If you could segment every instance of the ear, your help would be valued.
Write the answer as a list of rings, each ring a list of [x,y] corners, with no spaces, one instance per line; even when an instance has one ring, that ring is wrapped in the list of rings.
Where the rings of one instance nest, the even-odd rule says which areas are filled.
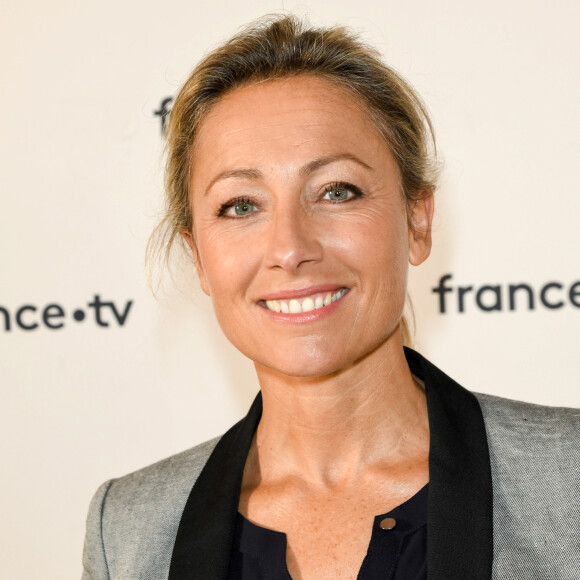
[[[431,233],[434,208],[434,197],[432,192],[427,192],[427,195],[412,203],[410,210],[409,245],[409,260],[412,265],[417,266],[426,260],[430,254],[432,243]]]
[[[200,285],[203,292],[208,296],[210,296],[207,280],[201,261],[196,243],[194,237],[191,232],[183,230],[181,234],[192,252],[193,261],[200,281]]]

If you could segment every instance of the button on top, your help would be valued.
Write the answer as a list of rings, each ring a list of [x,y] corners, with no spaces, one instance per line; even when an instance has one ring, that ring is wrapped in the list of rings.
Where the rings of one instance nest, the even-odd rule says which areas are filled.
[[[395,527],[397,523],[395,519],[393,518],[388,517],[381,520],[380,524],[379,524],[381,529],[386,530],[391,530]]]

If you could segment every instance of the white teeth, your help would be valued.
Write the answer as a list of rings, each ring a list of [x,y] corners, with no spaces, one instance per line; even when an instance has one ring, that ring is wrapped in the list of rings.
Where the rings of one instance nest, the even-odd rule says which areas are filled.
[[[276,312],[298,314],[298,313],[309,312],[327,306],[341,298],[346,294],[348,289],[344,288],[332,294],[328,292],[326,295],[318,294],[314,297],[307,297],[301,300],[296,299],[292,299],[288,301],[280,300],[269,300],[264,303],[269,310]]]

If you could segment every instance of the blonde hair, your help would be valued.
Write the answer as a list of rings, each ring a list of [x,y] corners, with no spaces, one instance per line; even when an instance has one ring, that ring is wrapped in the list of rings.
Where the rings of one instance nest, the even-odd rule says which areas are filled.
[[[247,26],[229,40],[208,54],[195,68],[177,96],[170,115],[166,137],[166,213],[150,239],[148,254],[158,256],[164,252],[167,260],[174,245],[184,231],[192,232],[192,218],[189,200],[189,186],[192,151],[201,122],[210,110],[225,94],[244,85],[302,74],[314,74],[327,79],[345,88],[365,105],[372,119],[397,161],[401,176],[401,192],[407,208],[414,202],[427,196],[435,190],[437,174],[434,134],[429,116],[421,99],[411,86],[395,71],[383,63],[378,52],[364,44],[356,35],[344,27],[313,28],[293,15],[264,17]],[[408,320],[404,315],[401,324],[404,345],[412,343]]]

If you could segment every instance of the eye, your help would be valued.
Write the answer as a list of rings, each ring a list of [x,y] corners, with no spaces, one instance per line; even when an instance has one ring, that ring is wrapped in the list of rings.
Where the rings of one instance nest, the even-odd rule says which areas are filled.
[[[243,202],[235,205],[231,208],[234,211],[235,215],[242,216],[247,215],[255,211],[255,207],[251,203],[247,202]]]
[[[219,210],[218,214],[219,218],[224,216],[232,218],[243,217],[255,212],[257,209],[255,205],[248,199],[238,198],[222,205]]]
[[[349,201],[355,197],[359,197],[363,195],[362,191],[357,187],[353,185],[345,183],[336,183],[328,185],[323,196],[323,199],[328,200],[335,203]]]

